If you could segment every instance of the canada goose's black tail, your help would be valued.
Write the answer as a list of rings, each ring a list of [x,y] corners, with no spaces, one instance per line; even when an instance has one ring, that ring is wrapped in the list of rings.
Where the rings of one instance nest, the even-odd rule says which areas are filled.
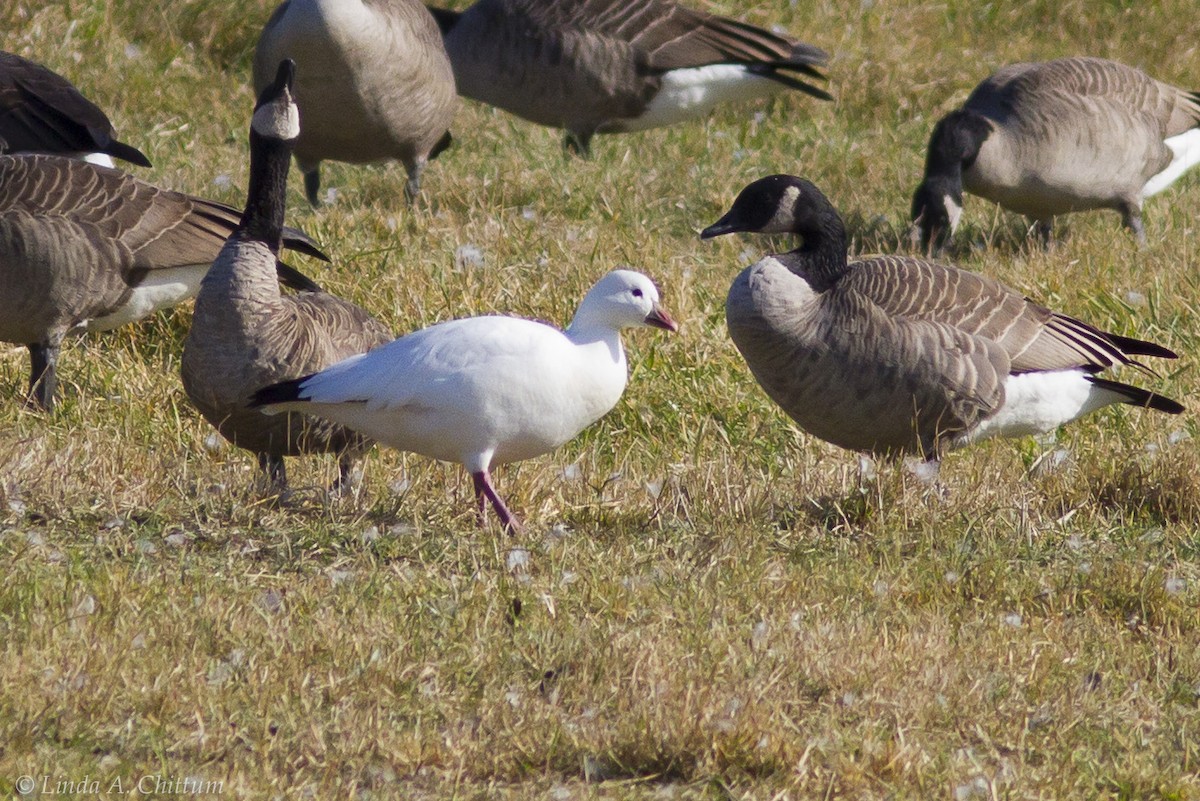
[[[257,390],[251,397],[249,405],[252,409],[271,405],[306,400],[300,396],[302,384],[315,374],[309,374],[301,377],[272,384]]]
[[[825,90],[796,78],[782,71],[776,67],[749,67],[749,71],[760,75],[790,88],[821,100],[833,101],[832,95]],[[812,68],[804,69],[805,74],[811,74],[820,79],[825,77]]]
[[[1200,91],[1195,91],[1193,92],[1189,92],[1188,96],[1193,103],[1198,107],[1200,107]],[[1200,126],[1200,119],[1197,120],[1197,125]]]
[[[1183,405],[1169,398],[1138,387],[1089,375],[1086,379],[1098,387],[1112,392],[1122,397],[1124,403],[1157,410],[1170,414],[1180,414],[1185,410]]]
[[[797,41],[792,47],[790,55],[785,59],[776,60],[758,65],[748,65],[748,69],[752,72],[777,82],[791,89],[802,92],[816,98],[829,101],[833,99],[829,92],[789,73],[796,73],[805,77],[823,81],[828,78],[816,68],[826,64],[829,56],[820,48]]]
[[[277,279],[286,287],[303,292],[319,292],[323,291],[322,287],[304,274],[281,261],[276,261]]]
[[[114,139],[106,144],[101,152],[111,156],[139,166],[147,167],[151,167],[152,165],[148,158],[139,150],[132,146]]]
[[[446,36],[457,23],[462,13],[452,10],[439,8],[431,6],[426,6],[432,15],[440,28],[443,37]]]
[[[1150,356],[1159,358],[1174,359],[1179,358],[1176,353],[1162,346],[1155,343],[1105,332],[1106,336],[1126,354],[1130,356]]]

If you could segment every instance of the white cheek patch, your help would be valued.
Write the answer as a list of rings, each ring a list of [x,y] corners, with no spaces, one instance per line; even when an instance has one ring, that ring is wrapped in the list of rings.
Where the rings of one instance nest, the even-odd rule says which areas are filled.
[[[299,110],[288,94],[282,99],[265,104],[255,111],[252,120],[252,127],[260,135],[271,138],[288,141],[298,138],[300,131]]]
[[[766,233],[792,233],[795,220],[794,215],[794,209],[801,190],[794,186],[790,186],[785,189],[774,215],[761,232]]]
[[[950,225],[950,231],[952,235],[957,229],[963,209],[962,206],[955,202],[951,196],[947,195],[944,198],[945,209]]]

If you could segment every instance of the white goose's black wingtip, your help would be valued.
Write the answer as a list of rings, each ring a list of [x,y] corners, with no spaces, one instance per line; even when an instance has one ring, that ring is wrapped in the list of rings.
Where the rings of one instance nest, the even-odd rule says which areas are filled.
[[[248,404],[250,408],[258,408],[270,413],[270,409],[265,408],[273,405],[306,400],[301,397],[302,385],[314,374],[310,374],[298,378],[284,381],[269,385],[254,392]]]

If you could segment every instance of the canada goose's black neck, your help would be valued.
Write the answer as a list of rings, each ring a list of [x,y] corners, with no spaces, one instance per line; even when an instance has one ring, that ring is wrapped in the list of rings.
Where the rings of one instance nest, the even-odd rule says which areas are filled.
[[[814,204],[802,225],[798,222],[795,233],[803,239],[801,245],[791,253],[799,257],[797,266],[803,270],[803,276],[817,292],[834,285],[848,270],[847,251],[847,237],[844,224],[840,216],[822,196],[823,204]]]
[[[956,110],[939,121],[932,132],[926,156],[925,173],[926,180],[933,178],[947,179],[961,191],[962,172],[973,164],[983,143],[991,132],[991,124],[979,114],[965,110]]]
[[[448,35],[459,20],[462,12],[430,6],[426,6],[434,18],[443,36]]]
[[[287,178],[292,148],[289,142],[264,136],[252,129],[250,137],[251,160],[248,192],[246,206],[239,225],[243,237],[264,242],[275,252],[279,251],[285,214]]]

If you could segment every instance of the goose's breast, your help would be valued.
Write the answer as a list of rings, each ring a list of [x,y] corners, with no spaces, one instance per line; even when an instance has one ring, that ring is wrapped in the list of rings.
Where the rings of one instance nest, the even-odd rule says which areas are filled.
[[[916,407],[929,404],[919,375],[889,321],[856,297],[840,297],[836,290],[816,294],[804,280],[770,257],[745,270],[732,285],[727,301],[727,321],[731,336],[761,387],[801,428],[822,439],[848,449],[878,452],[915,452],[919,450]]]
[[[392,18],[361,3],[323,2],[293,3],[275,33],[265,59],[274,63],[288,56],[298,61],[295,89],[301,117],[301,135],[295,150],[302,161],[331,157],[360,162],[407,155],[397,151],[411,146],[409,140],[421,140],[416,147],[426,150],[449,127],[455,107],[454,83],[449,61],[440,46],[426,46],[407,18]]]

